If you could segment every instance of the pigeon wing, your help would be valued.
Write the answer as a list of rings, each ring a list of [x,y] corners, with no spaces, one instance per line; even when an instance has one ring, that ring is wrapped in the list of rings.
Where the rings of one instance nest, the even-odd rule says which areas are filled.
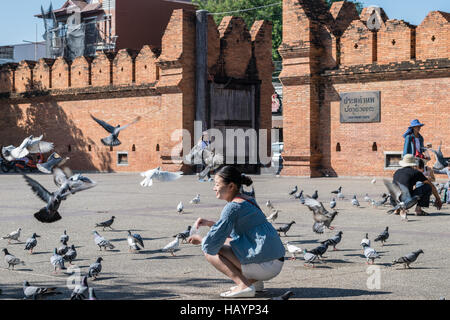
[[[35,141],[37,142],[33,143],[29,146],[27,148],[30,153],[45,153],[49,152],[54,149],[54,144],[50,142],[42,141]]]
[[[411,198],[411,196],[408,188],[402,184],[398,183],[396,183],[400,190],[401,190],[401,194],[400,195],[399,200],[403,202],[406,201]]]
[[[96,118],[92,115],[91,114],[91,118],[94,120],[106,130],[107,132],[112,133],[113,133],[115,128],[104,121]]]
[[[155,178],[159,181],[163,182],[174,181],[182,177],[183,172],[176,172],[160,171],[156,176]]]
[[[24,174],[23,175],[23,176],[27,183],[31,188],[36,195],[43,201],[47,203],[48,203],[51,197],[51,193],[43,187],[43,186],[33,179]]]
[[[397,203],[401,201],[400,199],[401,193],[402,193],[400,187],[395,184],[390,182],[385,179],[383,179],[383,183],[384,183],[388,190],[391,195],[391,198],[395,200],[396,202]]]
[[[64,172],[59,168],[54,168],[53,171],[53,179],[56,186],[60,187],[65,183],[66,183],[68,179]]]
[[[142,118],[139,116],[137,117],[131,122],[130,123],[123,126],[119,127],[117,131],[119,132],[123,130],[129,126],[139,121]]]

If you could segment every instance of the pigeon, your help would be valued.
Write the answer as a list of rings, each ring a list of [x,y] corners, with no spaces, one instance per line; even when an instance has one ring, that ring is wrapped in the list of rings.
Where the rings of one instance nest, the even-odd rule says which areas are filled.
[[[112,216],[111,219],[107,220],[108,221],[101,222],[96,224],[96,227],[103,227],[103,232],[107,226],[109,228],[112,230],[115,230],[110,226],[113,224],[115,217],[116,216]]]
[[[266,207],[270,209],[272,212],[274,209],[274,208],[270,200],[269,199],[266,203]]]
[[[15,149],[16,147],[12,145],[10,145],[6,147],[2,146],[2,150],[1,157],[7,161],[9,161],[10,162],[15,160],[15,158],[11,155],[11,151]]]
[[[318,190],[315,190],[315,191],[311,197],[312,198],[315,200],[319,199],[318,198]]]
[[[67,241],[63,241],[62,244],[62,246],[57,249],[57,254],[63,256],[67,253],[70,247],[67,246]]]
[[[138,251],[141,250],[141,247],[144,248],[144,245],[142,237],[138,234],[132,234],[130,230],[128,230],[128,233],[127,240],[130,250]]]
[[[9,253],[7,249],[6,248],[2,250],[4,252],[5,256],[5,261],[8,265],[8,269],[9,269],[11,265],[13,267],[12,269],[14,270],[14,266],[20,264],[25,265],[25,263],[18,258],[17,258],[13,255]]]
[[[272,214],[268,217],[267,216],[267,220],[273,222],[277,219],[279,210],[274,210]]]
[[[20,242],[19,237],[20,237],[21,229],[22,228],[19,228],[15,231],[14,231],[3,237],[1,238],[4,239],[8,239],[8,244],[9,244],[11,240],[16,240],[14,241]]]
[[[58,289],[55,287],[41,287],[31,286],[29,282],[24,280],[23,285],[24,299],[28,299],[30,298],[34,300],[42,299],[46,296],[58,294],[61,294],[61,292],[55,291]]]
[[[393,261],[392,265],[399,264],[403,263],[405,269],[406,267],[410,268],[410,264],[416,261],[416,260],[421,253],[424,253],[423,250],[419,249],[419,250],[412,252],[398,259],[393,260]]]
[[[436,157],[436,161],[432,169],[441,170],[445,168],[449,165],[448,159],[446,159],[443,155],[442,150],[441,152],[442,140],[439,145],[438,150],[428,149],[430,150],[434,153]]]
[[[361,244],[361,245],[366,244],[368,246],[370,246],[370,242],[371,243],[368,237],[368,233],[366,233],[365,236],[366,237],[362,239]]]
[[[297,185],[289,192],[289,195],[294,195],[298,190]]]
[[[164,252],[170,252],[172,256],[175,256],[173,252],[179,248],[179,241],[180,237],[177,235],[175,240],[174,240],[167,245],[161,250]]]
[[[34,233],[33,234],[30,239],[29,237],[26,242],[25,249],[23,250],[29,250],[31,255],[33,252],[34,247],[38,244],[37,243],[36,237],[40,237]]]
[[[245,191],[243,185],[241,185],[240,192],[240,193],[248,196],[252,198],[255,198],[255,191],[253,186],[250,188],[252,188],[251,191]]]
[[[296,256],[294,255],[297,253],[302,253],[302,249],[294,245],[293,245],[288,242],[285,243],[287,248],[288,252],[292,254],[292,258],[291,256],[290,260],[296,260]]]
[[[69,157],[62,158],[58,153],[54,152],[46,159],[48,160],[44,163],[37,163],[36,166],[40,172],[47,174],[51,174],[54,167],[61,166],[66,163],[66,161],[70,159]]]
[[[371,183],[373,184],[376,184],[376,179],[375,177],[372,181],[371,179]]]
[[[191,236],[191,232],[192,226],[188,226],[186,230],[173,236],[173,237],[177,237],[177,236],[181,239],[182,239],[183,242],[186,242],[186,239],[190,237]]]
[[[192,204],[196,204],[200,203],[200,194],[197,194],[196,197],[195,197],[189,202]]]
[[[180,201],[177,207],[177,211],[179,214],[183,214],[183,210],[184,208],[182,202]]]
[[[120,140],[118,138],[120,132],[129,126],[137,122],[142,118],[139,116],[136,118],[130,123],[121,127],[120,125],[117,125],[116,128],[102,120],[98,119],[92,115],[91,114],[91,118],[94,120],[108,132],[110,133],[110,135],[106,137],[101,139],[101,141],[103,145],[112,147],[113,146],[117,146],[121,144]]]
[[[102,247],[106,250],[108,249],[106,248],[113,249],[116,247],[103,237],[99,235],[97,231],[93,231],[95,244],[98,246],[99,246],[101,252]]]
[[[386,241],[389,237],[388,227],[386,227],[385,230],[374,239],[375,242],[380,241],[381,241],[381,245],[383,246]]]
[[[307,266],[312,265],[313,269],[314,268],[314,264],[313,264],[318,258],[319,257],[315,254],[308,252],[305,248],[303,251],[303,257],[305,261],[305,264],[303,265]]]
[[[86,298],[85,294],[88,289],[87,276],[83,276],[83,277],[80,283],[76,285],[71,295],[71,300],[82,300],[86,299]]]
[[[340,191],[337,195],[338,200],[344,200],[345,198],[345,197]]]
[[[405,211],[406,211],[417,203],[419,199],[419,195],[411,196],[409,189],[405,186],[397,182],[392,183],[384,179],[384,184],[388,189],[392,199],[395,203],[395,207],[387,212],[392,213],[397,210],[406,215]]]
[[[331,230],[335,228],[330,226],[335,217],[338,213],[337,211],[329,212],[326,210],[322,203],[318,201],[307,196],[305,200],[305,204],[313,213],[313,218],[315,222],[313,226],[313,231],[317,233],[323,233],[324,226]]]
[[[327,243],[327,245],[332,245],[334,251],[338,250],[337,248],[336,250],[336,245],[341,242],[342,238],[343,231],[339,231],[335,236],[331,238],[321,242],[323,244]]]
[[[308,250],[308,252],[313,254],[317,255],[319,259],[322,258],[323,255],[323,253],[324,255],[328,248],[328,242],[326,241],[319,246],[311,250]]]
[[[369,261],[371,261],[371,264],[374,264],[374,260],[377,258],[380,258],[379,254],[372,248],[368,245],[365,243],[360,244],[363,246],[365,256],[367,261],[366,264],[369,264]]]
[[[53,149],[53,143],[42,141],[43,135],[39,137],[35,138],[35,137],[31,135],[23,140],[23,141],[19,147],[15,148],[9,152],[14,159],[18,159],[26,157],[30,153],[47,153]]]
[[[69,237],[66,232],[66,231],[65,229],[63,235],[61,235],[60,240],[61,243],[66,242],[70,241],[69,240]]]
[[[385,197],[381,200],[378,201],[372,200],[371,201],[372,206],[377,208],[378,207],[383,205],[387,202],[388,198],[387,196]]]
[[[305,198],[303,195],[303,192],[299,198],[299,200],[301,204],[305,204],[306,199]]]
[[[364,198],[365,203],[366,202],[370,202],[371,200],[371,199],[367,193],[366,194]]]
[[[303,197],[303,190],[301,190],[298,195],[296,193],[294,196],[295,199],[299,199]]]
[[[145,179],[141,181],[140,185],[143,187],[149,187],[153,185],[153,179],[160,182],[165,182],[174,181],[182,177],[183,173],[184,172],[178,171],[180,172],[173,172],[163,171],[162,172],[161,167],[157,167],[157,168],[149,170],[145,172],[140,173],[141,176]]]
[[[336,207],[336,201],[334,197],[330,202],[330,208],[333,209]]]
[[[199,173],[199,180],[203,180],[208,174],[208,173],[217,169],[224,163],[224,158],[222,154],[217,154],[208,147],[203,149],[200,144],[196,144],[186,156],[187,163],[194,164],[202,164],[206,167]]]
[[[285,237],[286,235],[286,234],[290,229],[293,223],[294,225],[295,223],[295,221],[291,221],[291,222],[280,227],[275,230],[280,233],[281,232],[285,233],[284,234]]]
[[[337,194],[341,193],[342,187],[341,185],[337,190],[331,191],[331,193],[336,194]]]
[[[267,300],[289,300],[290,297],[294,295],[295,295],[292,291],[288,291],[286,292],[280,296],[274,297]]]
[[[64,253],[63,259],[68,262],[69,262],[70,265],[72,265],[72,261],[76,259],[77,253],[74,245],[72,244],[71,246],[65,254]]]
[[[98,257],[95,263],[94,263],[89,266],[88,275],[88,276],[93,278],[93,280],[96,280],[98,276],[102,269],[101,261],[103,261],[102,257]]]
[[[54,252],[50,259],[50,261],[54,268],[54,272],[52,273],[57,273],[57,269],[64,270],[66,269],[64,265],[64,260],[62,256],[57,253],[57,248],[54,248]]]
[[[97,298],[95,293],[94,288],[90,287],[89,288],[89,300],[98,300],[98,298]]]
[[[354,195],[351,201],[353,206],[360,207],[360,204],[356,197],[356,195]]]

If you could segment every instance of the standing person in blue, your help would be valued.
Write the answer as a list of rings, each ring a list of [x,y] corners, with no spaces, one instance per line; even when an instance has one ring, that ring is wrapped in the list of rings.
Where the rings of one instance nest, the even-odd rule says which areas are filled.
[[[421,127],[424,126],[418,119],[413,119],[415,120],[411,120],[410,125],[407,130],[403,135],[404,139],[405,139],[404,143],[404,147],[402,157],[406,154],[412,154],[414,157],[423,159],[430,160],[429,156],[423,154],[424,150],[425,150],[424,145],[424,140],[420,132]]]
[[[223,209],[220,218],[217,222],[199,218],[195,223],[194,228],[205,226],[211,227],[208,233],[203,239],[200,235],[196,234],[188,238],[188,242],[194,244],[201,244],[206,260],[218,270],[235,282],[236,286],[231,287],[228,291],[221,293],[221,297],[233,298],[254,297],[256,291],[263,291],[263,282],[272,279],[280,273],[284,263],[285,249],[276,230],[267,220],[264,214],[254,199],[239,193],[241,185],[251,186],[252,182],[250,178],[242,174],[239,170],[232,166],[225,166],[215,174],[215,184],[213,189],[216,193],[216,198],[227,201],[227,203]]]

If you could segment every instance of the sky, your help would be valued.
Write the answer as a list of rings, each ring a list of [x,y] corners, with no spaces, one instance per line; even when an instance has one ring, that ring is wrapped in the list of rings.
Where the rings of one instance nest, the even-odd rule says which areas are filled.
[[[40,13],[40,8],[42,4],[45,10],[50,6],[50,0],[0,0],[0,45],[10,45],[23,43],[23,40],[32,41],[36,41],[36,27],[37,29],[37,41],[42,41],[42,35],[44,31],[43,21],[33,16]],[[428,12],[436,10],[450,12],[450,0],[359,0],[366,7],[372,5],[377,5],[383,8],[390,19],[402,19],[412,24],[417,25],[424,19]],[[53,8],[59,8],[64,4],[66,0],[52,0]]]

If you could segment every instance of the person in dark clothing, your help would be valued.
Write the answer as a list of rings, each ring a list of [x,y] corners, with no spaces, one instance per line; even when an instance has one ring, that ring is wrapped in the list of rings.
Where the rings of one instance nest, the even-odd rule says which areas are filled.
[[[396,183],[402,184],[408,188],[411,196],[418,195],[420,198],[415,210],[416,215],[427,215],[429,214],[422,210],[424,206],[425,208],[429,207],[431,193],[436,198],[435,205],[439,210],[442,206],[442,202],[435,186],[425,177],[423,173],[418,170],[418,163],[416,158],[410,154],[406,154],[399,163],[403,167],[394,173],[393,180]],[[418,187],[416,187],[417,182],[423,183]]]

